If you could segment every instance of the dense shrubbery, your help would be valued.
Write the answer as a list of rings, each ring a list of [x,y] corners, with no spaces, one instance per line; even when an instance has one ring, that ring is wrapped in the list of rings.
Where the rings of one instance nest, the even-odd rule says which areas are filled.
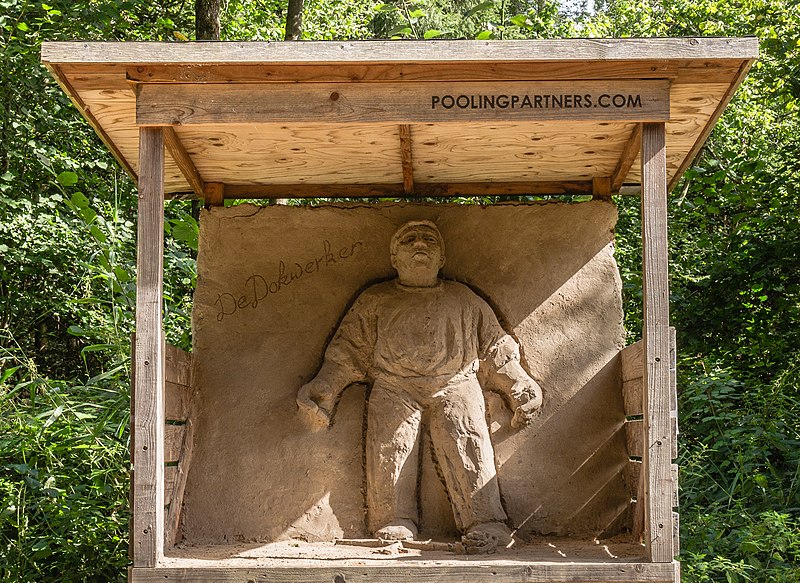
[[[427,37],[510,38],[580,36],[758,35],[763,55],[671,201],[672,317],[679,334],[681,441],[682,557],[686,581],[800,581],[800,390],[800,8],[789,0],[746,0],[732,4],[717,0],[597,1],[597,14],[563,15],[555,2],[458,2],[454,0],[385,3],[306,0],[307,38]],[[0,14],[2,53],[0,96],[0,577],[3,581],[107,581],[124,579],[127,551],[128,339],[134,325],[133,186],[38,63],[38,44],[43,38],[172,39],[192,36],[189,4],[91,0],[34,4],[23,0],[4,0]],[[190,294],[195,279],[191,248],[196,242],[196,225],[180,202],[168,206],[167,331],[169,341],[188,348]],[[637,200],[621,200],[617,253],[623,275],[628,324],[633,341],[641,327]],[[230,1],[223,19],[223,37],[249,39],[282,39],[282,2],[247,3]]]

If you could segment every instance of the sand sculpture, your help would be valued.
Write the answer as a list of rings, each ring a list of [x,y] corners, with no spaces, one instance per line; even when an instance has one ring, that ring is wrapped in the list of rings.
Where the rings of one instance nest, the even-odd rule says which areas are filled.
[[[319,426],[328,426],[338,397],[348,385],[360,382],[372,383],[368,404],[366,444],[367,520],[369,531],[380,539],[405,540],[416,538],[419,521],[417,485],[421,429],[427,425],[431,442],[466,552],[489,553],[511,542],[511,534],[500,498],[493,448],[485,418],[484,396],[476,375],[480,363],[492,367],[509,382],[502,388],[513,411],[512,427],[526,426],[542,407],[542,389],[521,366],[518,343],[503,330],[489,305],[465,285],[441,279],[438,274],[445,261],[444,242],[436,225],[429,221],[409,221],[397,230],[390,243],[391,264],[398,273],[395,279],[369,287],[356,299],[327,347],[321,369],[313,379],[298,390],[297,406]]]

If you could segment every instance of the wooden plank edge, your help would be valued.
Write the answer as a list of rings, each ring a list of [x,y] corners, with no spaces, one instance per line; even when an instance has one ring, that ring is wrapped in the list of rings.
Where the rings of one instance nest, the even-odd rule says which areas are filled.
[[[407,197],[403,184],[272,184],[250,185],[224,184],[224,199],[290,198],[400,198]],[[483,196],[512,195],[525,196],[556,195],[592,195],[592,181],[579,181],[460,183],[414,183],[414,195],[418,197]]]
[[[294,581],[312,583],[371,583],[378,580],[384,581],[418,583],[423,580],[441,583],[462,583],[467,580],[471,583],[563,583],[579,581],[583,583],[674,583],[676,568],[674,562],[654,563],[593,562],[587,563],[533,562],[512,565],[503,564],[493,565],[489,559],[473,565],[465,561],[463,565],[446,566],[438,565],[419,565],[409,561],[397,566],[350,565],[344,564],[327,567],[281,567],[263,568],[226,566],[129,568],[129,582],[138,583],[180,581],[232,583],[237,582],[258,581],[264,583],[284,583]]]
[[[468,63],[462,62],[450,64],[446,74],[438,78],[430,64],[420,63],[352,63],[335,65],[254,63],[181,65],[158,64],[129,66],[125,67],[125,80],[135,83],[155,83],[246,84],[295,82],[308,83],[346,82],[351,83],[383,83],[399,81],[452,81],[459,82],[526,80],[556,81],[561,80],[580,80],[586,78],[586,65],[582,62],[567,63],[558,61],[522,62],[518,63],[499,61]],[[592,80],[617,79],[668,79],[676,83],[680,74],[696,69],[708,71],[709,62],[688,63],[689,67],[679,69],[675,63],[664,60],[654,60],[649,62],[635,61],[595,62],[591,74]],[[713,68],[714,73],[725,69]],[[736,70],[740,61],[736,60]],[[717,65],[716,60],[709,65]]]
[[[45,66],[79,112],[84,118],[100,139],[110,151],[112,155],[134,182],[138,184],[138,176],[131,165],[104,130],[89,108],[81,98],[78,92],[74,89],[65,75],[63,75],[58,66],[52,63],[42,60]]]
[[[137,64],[233,64],[242,63],[319,64],[363,63],[367,64],[412,62],[429,63],[504,61],[510,62],[589,61],[607,62],[624,61],[670,60],[696,61],[758,58],[758,41],[756,37],[676,37],[640,39],[561,39],[502,41],[454,40],[404,41],[400,43],[382,40],[362,41],[305,41],[288,46],[280,42],[237,42],[215,43],[197,41],[180,43],[148,42],[124,43],[135,46],[138,55],[125,55],[122,42],[84,41],[47,41],[42,43],[42,60],[49,63]],[[130,58],[146,54],[149,60]]]
[[[719,119],[738,88],[741,84],[757,58],[757,53],[755,57],[745,61],[741,66],[739,73],[730,86],[712,114],[699,136],[697,140],[690,150],[667,186],[667,193],[671,192],[678,183],[686,171],[694,161],[710,135]]]
[[[190,156],[186,150],[173,126],[164,126],[164,132],[165,144],[168,152],[195,194],[200,197],[204,196],[205,188],[205,182],[201,176]]]

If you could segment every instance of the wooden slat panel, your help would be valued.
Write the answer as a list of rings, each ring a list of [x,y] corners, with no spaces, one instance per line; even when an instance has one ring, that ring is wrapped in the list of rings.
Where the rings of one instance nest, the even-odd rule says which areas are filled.
[[[167,463],[178,462],[180,457],[183,446],[185,425],[166,425],[165,430],[164,461]]]
[[[671,446],[670,454],[672,460],[678,459],[678,438],[679,432],[677,411],[670,411],[670,424]]]
[[[141,84],[136,87],[136,124],[141,125],[182,125],[248,123],[289,123],[314,121],[324,123],[460,123],[479,121],[502,122],[570,120],[599,121],[665,121],[669,119],[669,82],[664,80],[612,81],[576,81],[571,82],[549,81],[402,83],[363,84],[353,83],[220,85],[216,84]]]
[[[135,370],[135,401],[134,500],[135,513],[131,522],[132,529],[135,533],[133,553],[134,566],[153,567],[163,555],[164,517],[164,493],[163,482],[164,460],[164,385],[165,355],[162,319],[163,259],[163,205],[164,147],[162,130],[156,128],[143,128],[140,133],[140,149],[139,204],[137,242],[137,280]]]
[[[644,340],[645,422],[644,471],[646,478],[646,537],[650,558],[655,562],[671,562],[674,556],[672,534],[671,451],[669,369],[669,335],[667,231],[666,148],[664,124],[644,124],[642,130],[642,236],[643,252]]]
[[[493,182],[517,181],[590,180],[596,176],[608,176],[613,171],[633,124],[627,123],[596,124],[588,122],[564,122],[555,125],[533,122],[528,123],[466,124],[422,124],[414,126],[414,173],[416,182],[486,182],[484,176],[491,176]],[[569,177],[564,175],[565,167],[569,167]]]
[[[190,419],[185,426],[183,445],[178,466],[177,465],[171,501],[165,520],[165,545],[174,546],[179,540],[180,536],[180,522],[182,511],[182,503],[189,470],[192,461],[194,434],[194,425]]]
[[[676,85],[671,88],[671,116],[667,126],[667,140],[668,146],[666,159],[667,173],[670,187],[673,187],[680,168],[687,162],[685,156],[695,148],[703,145],[703,133],[716,110],[719,100],[723,99],[730,85],[726,83],[709,83],[693,85]],[[641,157],[637,155],[637,159],[625,179],[626,183],[641,183]]]
[[[643,341],[639,341],[624,348],[621,352],[621,358],[622,376],[623,382],[643,377],[644,349]]]
[[[679,467],[676,463],[671,465],[672,487],[672,491],[673,495],[672,504],[673,508],[679,507]]]
[[[673,551],[676,555],[680,554],[680,517],[678,512],[673,512],[672,515],[673,541]]]
[[[211,126],[195,126],[178,128],[178,132],[184,145],[207,182],[219,182],[227,184],[278,184],[301,185],[306,183],[339,184],[377,184],[384,183],[403,184],[398,125],[392,124],[377,124],[363,127],[348,124],[326,127],[298,123],[290,125],[233,125],[223,128]]]
[[[644,386],[642,377],[637,377],[623,382],[623,393],[624,407],[626,416],[638,416],[643,415],[643,392]]]
[[[393,566],[350,566],[343,564],[329,567],[295,568],[211,567],[140,569],[135,568],[130,571],[130,582],[193,582],[242,583],[253,580],[262,583],[372,583],[380,581],[402,583],[463,583],[467,581],[471,583],[562,583],[572,582],[589,583],[673,583],[675,579],[675,569],[672,563],[626,563],[620,562],[564,563],[494,564],[489,564],[448,566],[428,565],[414,567],[410,561],[402,567]]]
[[[670,409],[677,414],[678,407],[677,388],[677,362],[676,339],[676,329],[673,327],[669,327],[669,342],[670,348],[669,363],[670,385]]]
[[[172,502],[175,484],[176,483],[178,467],[176,466],[167,466],[164,470],[164,499],[165,507],[169,507]]]
[[[135,95],[130,87],[123,91],[101,90],[82,92],[80,95],[91,115],[107,137],[114,145],[125,165],[136,177],[139,172],[139,136],[138,129],[135,123]],[[191,190],[176,163],[168,156],[165,160],[164,181],[165,191],[182,190],[187,191]]]
[[[188,386],[192,386],[192,355],[173,345],[167,343],[165,346],[165,359],[166,363],[165,380],[172,383]]]
[[[165,419],[169,421],[176,421],[183,422],[188,418],[193,389],[189,386],[177,384],[167,381],[165,385]]]
[[[627,450],[629,456],[634,457],[642,458],[644,449],[644,424],[643,420],[633,420],[625,422]]]
[[[632,460],[623,468],[625,481],[631,496],[631,498],[638,498],[638,491],[641,478],[642,465],[641,461]]]

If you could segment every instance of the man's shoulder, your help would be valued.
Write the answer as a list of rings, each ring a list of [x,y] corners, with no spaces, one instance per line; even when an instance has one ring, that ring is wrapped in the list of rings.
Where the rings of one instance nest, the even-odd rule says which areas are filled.
[[[444,290],[450,295],[474,301],[482,301],[480,297],[468,286],[459,282],[451,280],[442,280]]]

